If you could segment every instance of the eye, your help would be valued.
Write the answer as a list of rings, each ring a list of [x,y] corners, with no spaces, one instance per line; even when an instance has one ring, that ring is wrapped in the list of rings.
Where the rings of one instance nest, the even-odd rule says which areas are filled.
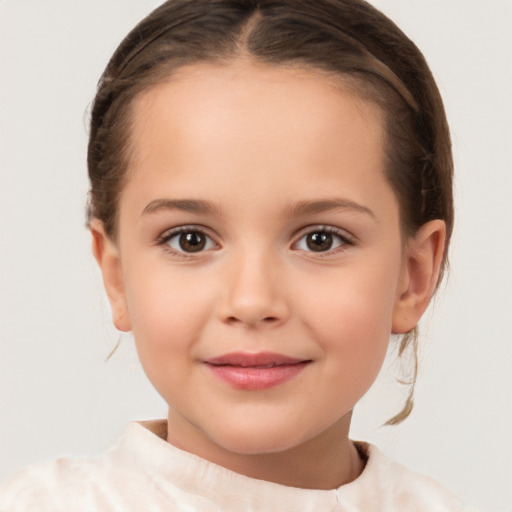
[[[167,245],[174,251],[180,253],[195,253],[215,248],[216,246],[215,242],[201,230],[191,228],[189,229],[184,229],[176,230],[162,237],[161,243]]]
[[[301,237],[295,245],[296,248],[303,251],[321,253],[330,251],[347,244],[352,245],[352,243],[348,238],[348,237],[334,229],[330,228],[323,228],[310,231]]]

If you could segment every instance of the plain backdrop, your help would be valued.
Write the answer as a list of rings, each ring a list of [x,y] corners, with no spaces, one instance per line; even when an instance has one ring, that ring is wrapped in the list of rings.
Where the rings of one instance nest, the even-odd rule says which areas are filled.
[[[103,362],[119,337],[111,324],[99,277],[90,252],[89,234],[85,228],[87,110],[101,72],[113,50],[131,27],[160,2],[153,0],[0,0],[0,397],[0,481],[22,466],[54,457],[99,454],[116,441],[130,420],[166,416],[165,405],[141,373],[130,337],[123,337],[120,351],[108,362]],[[402,426],[378,428],[400,406],[401,386],[394,383],[392,372],[386,372],[355,414],[352,436],[375,442],[389,455],[414,469],[432,475],[468,503],[487,511],[510,511],[512,507],[512,384],[511,380],[512,346],[512,104],[512,1],[505,0],[373,0],[421,47],[439,83],[452,129],[456,167],[457,220],[451,256],[452,267],[449,277],[423,327],[421,367],[414,413]]]

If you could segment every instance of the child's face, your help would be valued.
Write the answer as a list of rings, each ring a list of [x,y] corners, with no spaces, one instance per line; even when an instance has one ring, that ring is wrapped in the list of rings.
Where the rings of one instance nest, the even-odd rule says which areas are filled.
[[[119,278],[110,291],[117,327],[133,331],[140,358],[148,377],[170,406],[170,420],[176,444],[197,453],[195,446],[208,446],[239,453],[258,453],[284,450],[340,429],[347,429],[352,408],[373,382],[381,366],[394,325],[397,305],[407,283],[397,200],[384,175],[383,123],[379,110],[334,87],[323,77],[306,71],[239,64],[225,67],[203,64],[180,71],[170,82],[156,87],[136,100],[129,179],[119,202],[119,252]],[[254,367],[284,363],[279,367]],[[253,366],[242,370],[237,364]],[[253,354],[265,355],[252,361]]]

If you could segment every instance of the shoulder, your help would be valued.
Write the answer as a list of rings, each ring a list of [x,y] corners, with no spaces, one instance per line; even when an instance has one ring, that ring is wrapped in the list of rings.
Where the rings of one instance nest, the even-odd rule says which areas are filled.
[[[460,501],[447,489],[431,477],[412,471],[401,464],[391,460],[375,446],[364,443],[358,443],[358,447],[367,455],[368,459],[367,465],[361,476],[349,486],[349,490],[356,496],[359,501],[363,500],[364,510],[374,510],[400,512],[409,512],[413,510],[419,512],[472,512],[469,508],[464,507]]]
[[[164,510],[160,504],[172,502],[174,487],[166,482],[161,482],[163,478],[154,467],[155,463],[164,465],[167,458],[164,453],[167,443],[143,426],[133,422],[128,426],[120,440],[111,448],[99,457],[89,458],[61,458],[48,462],[31,466],[18,472],[0,487],[0,512],[102,512],[108,510],[120,510],[124,512],[146,510]],[[150,422],[158,430],[161,426],[161,422]]]
[[[97,473],[98,469],[95,459],[59,459],[49,462],[33,465],[18,472],[0,487],[0,511],[7,512],[57,512],[63,510],[73,510],[76,505],[77,490],[89,491],[94,487],[93,481],[98,479]]]

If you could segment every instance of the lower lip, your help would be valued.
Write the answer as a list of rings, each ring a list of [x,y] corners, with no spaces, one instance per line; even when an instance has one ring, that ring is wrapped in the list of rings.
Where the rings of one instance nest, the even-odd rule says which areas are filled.
[[[258,391],[267,389],[281,384],[293,378],[303,371],[309,363],[309,361],[299,363],[284,365],[278,365],[268,368],[247,367],[224,365],[217,365],[207,364],[210,371],[219,378],[238,389]]]

